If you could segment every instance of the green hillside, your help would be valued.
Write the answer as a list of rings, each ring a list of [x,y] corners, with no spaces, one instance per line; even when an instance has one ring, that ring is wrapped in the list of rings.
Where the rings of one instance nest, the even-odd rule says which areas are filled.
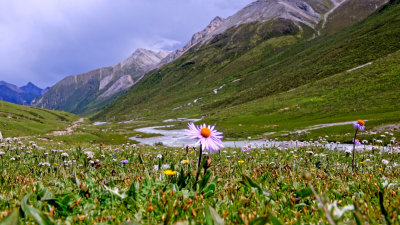
[[[248,24],[240,26],[216,37],[207,45],[193,49],[174,62],[148,74],[126,94],[93,118],[99,120],[106,118],[113,120],[123,120],[138,117],[160,119],[188,116],[195,117],[206,116],[206,121],[217,123],[226,129],[227,136],[241,137],[285,130],[289,131],[320,123],[347,121],[363,116],[376,120],[375,125],[385,122],[392,122],[384,119],[393,119],[396,108],[396,101],[400,96],[394,85],[399,84],[396,75],[400,45],[400,8],[399,1],[391,1],[387,6],[379,10],[362,22],[346,30],[331,36],[323,36],[310,40],[311,31],[304,27],[300,30],[288,21],[277,20],[263,24]],[[373,61],[372,65],[350,73],[345,71]],[[219,88],[217,95],[212,91]],[[287,107],[291,110],[280,110]]]
[[[0,101],[0,130],[4,137],[26,136],[44,134],[54,130],[64,130],[68,126],[74,121],[78,119],[77,116],[69,113],[44,109],[18,105],[14,104],[8,102]]]

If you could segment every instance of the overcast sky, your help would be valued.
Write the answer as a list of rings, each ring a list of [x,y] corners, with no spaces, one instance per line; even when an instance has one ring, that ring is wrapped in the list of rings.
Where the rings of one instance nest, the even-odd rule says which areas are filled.
[[[184,45],[191,38],[192,34],[205,28],[215,16],[228,17],[254,0],[0,0],[0,80],[21,86],[31,81],[42,88],[53,85],[66,76],[82,73],[101,67],[114,65],[134,52],[137,48],[174,50]]]

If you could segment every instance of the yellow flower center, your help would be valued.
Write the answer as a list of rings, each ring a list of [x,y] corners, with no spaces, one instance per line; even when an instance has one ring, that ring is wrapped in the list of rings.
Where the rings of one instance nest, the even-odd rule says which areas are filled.
[[[200,132],[203,137],[208,138],[211,134],[211,130],[207,128],[202,128]]]
[[[238,163],[244,163],[244,161],[243,160],[239,160]]]
[[[365,125],[365,121],[361,120],[358,120],[358,124],[365,126],[363,125]]]

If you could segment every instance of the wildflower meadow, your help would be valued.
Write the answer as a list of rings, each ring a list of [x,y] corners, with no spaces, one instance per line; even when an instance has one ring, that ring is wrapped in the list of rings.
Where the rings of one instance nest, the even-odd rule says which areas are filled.
[[[130,143],[120,145],[86,144],[79,146],[71,146],[42,141],[38,142],[11,138],[2,138],[0,146],[0,224],[208,224],[400,224],[400,166],[399,162],[400,152],[394,141],[371,142],[371,140],[355,141],[362,137],[366,122],[358,121],[348,128],[356,133],[350,148],[341,147],[340,143],[330,143],[323,137],[314,141],[292,141],[296,144],[285,146],[278,142],[265,140],[265,144],[249,144],[235,148],[225,148],[221,139],[223,135],[213,126],[189,124],[186,134],[193,139],[193,145],[178,147],[146,146]]]

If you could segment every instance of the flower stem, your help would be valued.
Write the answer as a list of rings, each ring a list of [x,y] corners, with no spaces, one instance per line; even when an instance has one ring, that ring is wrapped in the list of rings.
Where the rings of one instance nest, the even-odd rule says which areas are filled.
[[[200,173],[201,167],[200,169],[202,154],[202,144],[200,144],[200,150],[199,154],[198,167],[197,171],[196,178],[194,186],[195,187],[198,181],[198,178]]]
[[[310,183],[312,182],[308,182],[308,184],[314,195],[319,203],[320,209],[321,207],[323,211],[326,216],[328,221],[331,225],[335,225],[336,224],[332,217],[331,216],[329,212],[326,208],[325,205],[320,197],[315,190],[312,184]]]
[[[357,128],[353,139],[353,145],[352,160],[352,169],[354,172],[355,168],[355,149],[356,141],[356,137],[358,130]]]

